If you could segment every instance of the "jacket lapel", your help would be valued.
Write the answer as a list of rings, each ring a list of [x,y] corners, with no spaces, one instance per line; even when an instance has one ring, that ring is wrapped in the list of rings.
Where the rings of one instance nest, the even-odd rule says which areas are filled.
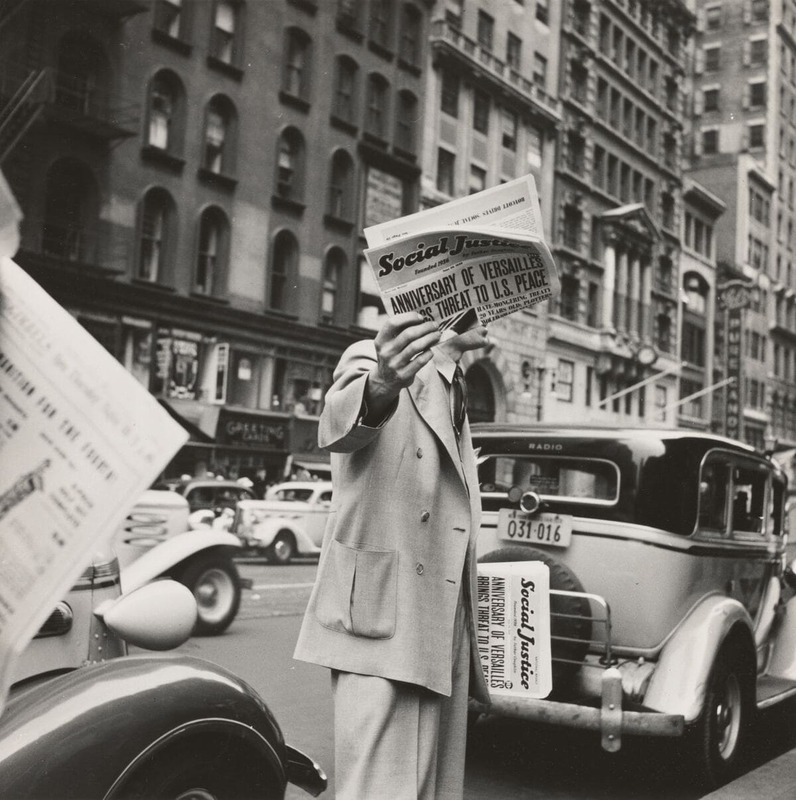
[[[449,454],[462,480],[466,484],[457,442],[450,415],[450,404],[447,387],[444,380],[439,374],[433,360],[418,373],[409,389],[409,393],[420,415],[439,439]],[[465,428],[465,434],[470,435]]]

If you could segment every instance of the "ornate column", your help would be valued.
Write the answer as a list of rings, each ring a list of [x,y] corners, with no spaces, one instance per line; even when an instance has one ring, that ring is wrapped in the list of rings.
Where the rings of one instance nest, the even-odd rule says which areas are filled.
[[[628,321],[628,330],[635,334],[639,334],[640,330],[641,310],[640,306],[641,292],[641,271],[640,256],[638,248],[634,247],[629,250],[629,268],[628,291],[630,299],[630,313]]]
[[[625,332],[630,331],[629,309],[629,305],[628,301],[629,297],[629,252],[625,245],[618,250],[618,262],[616,280],[617,293],[615,294],[617,306],[615,312],[616,326],[617,330]]]
[[[613,329],[614,297],[616,282],[616,245],[617,237],[614,230],[603,230],[603,237],[604,246],[603,261],[604,266],[603,285],[602,326],[605,329]]]

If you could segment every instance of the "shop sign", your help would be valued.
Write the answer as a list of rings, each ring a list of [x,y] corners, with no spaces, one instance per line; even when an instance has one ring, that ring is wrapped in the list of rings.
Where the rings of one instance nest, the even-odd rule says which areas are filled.
[[[726,330],[726,377],[735,379],[727,385],[725,408],[725,433],[729,438],[740,439],[742,435],[742,402],[741,398],[742,378],[742,307],[729,308],[726,312],[727,319]]]
[[[230,445],[263,450],[284,452],[288,450],[288,420],[275,417],[241,414],[221,409],[217,431],[216,440],[219,445]]]
[[[199,358],[199,340],[172,335],[167,332],[159,332],[156,347],[155,394],[161,394],[170,399],[195,400],[198,396]]]
[[[403,215],[403,180],[373,167],[369,167],[367,177],[365,211],[365,228],[370,226],[397,219]]]

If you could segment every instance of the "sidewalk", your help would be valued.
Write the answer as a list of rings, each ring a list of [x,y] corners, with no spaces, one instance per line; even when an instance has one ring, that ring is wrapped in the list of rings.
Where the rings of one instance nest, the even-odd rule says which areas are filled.
[[[796,796],[796,748],[750,772],[721,788],[704,796],[701,800],[793,800]]]

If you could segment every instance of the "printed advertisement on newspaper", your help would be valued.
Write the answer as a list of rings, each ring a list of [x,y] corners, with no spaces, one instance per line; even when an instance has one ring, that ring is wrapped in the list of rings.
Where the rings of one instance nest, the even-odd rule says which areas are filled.
[[[482,563],[478,564],[477,593],[477,640],[478,652],[490,694],[515,697],[536,698],[546,697],[552,689],[549,589],[549,567],[542,562],[524,561],[525,562]]]
[[[484,324],[549,299],[559,293],[559,281],[553,258],[543,238],[540,206],[533,176],[529,175],[428,210],[364,229],[369,246],[365,254],[373,270],[388,314],[393,315],[413,310],[441,326],[461,332],[478,323]]]

